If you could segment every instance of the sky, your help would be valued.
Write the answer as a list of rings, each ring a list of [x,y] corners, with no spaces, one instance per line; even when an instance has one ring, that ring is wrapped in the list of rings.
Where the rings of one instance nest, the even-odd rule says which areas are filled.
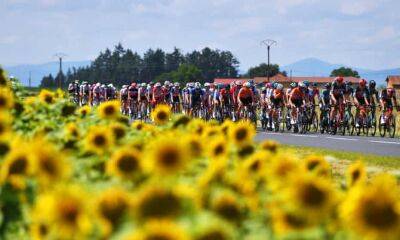
[[[60,52],[67,54],[67,61],[93,60],[99,52],[120,42],[126,47],[142,53],[149,48],[161,48],[169,52],[175,46],[186,52],[207,47],[231,51],[239,59],[242,70],[266,61],[267,51],[259,42],[264,39],[274,39],[278,44],[271,49],[271,62],[286,65],[305,58],[314,57],[330,62],[371,69],[400,68],[400,1],[396,0],[254,0],[26,0],[0,0],[0,64],[7,65],[44,63],[55,60],[54,54]]]

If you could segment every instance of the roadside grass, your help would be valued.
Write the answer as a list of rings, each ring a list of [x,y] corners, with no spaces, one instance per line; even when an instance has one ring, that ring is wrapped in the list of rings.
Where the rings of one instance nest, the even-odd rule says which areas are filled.
[[[366,166],[371,167],[376,167],[384,171],[389,170],[387,171],[394,170],[400,170],[400,156],[397,157],[393,156],[382,156],[370,154],[365,154],[352,152],[329,150],[331,149],[321,148],[309,147],[289,145],[282,145],[281,147],[282,151],[289,151],[293,152],[297,155],[301,156],[314,155],[318,155],[331,156],[339,160],[339,161],[343,160],[350,161],[350,162],[360,160],[364,162]]]

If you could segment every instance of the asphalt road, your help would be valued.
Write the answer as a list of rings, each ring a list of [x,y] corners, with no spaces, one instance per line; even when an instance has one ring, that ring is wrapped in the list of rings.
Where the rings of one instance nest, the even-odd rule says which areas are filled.
[[[266,132],[258,131],[256,138],[258,140],[262,140],[269,139],[274,140],[283,144],[301,146],[305,146],[323,148],[342,151],[358,152],[368,154],[372,154],[384,156],[395,156],[400,157],[400,138],[394,138],[369,137],[361,136],[351,136],[312,134],[313,133],[304,134],[282,133]]]

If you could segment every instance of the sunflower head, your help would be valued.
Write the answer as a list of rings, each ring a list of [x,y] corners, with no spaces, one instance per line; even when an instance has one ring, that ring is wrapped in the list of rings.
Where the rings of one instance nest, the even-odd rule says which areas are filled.
[[[109,126],[111,130],[115,140],[116,141],[120,140],[125,137],[127,130],[125,126],[119,123],[112,123],[114,124],[110,124]]]
[[[282,185],[282,184],[286,184],[286,181],[290,178],[299,173],[300,168],[294,156],[288,154],[282,155],[284,154],[278,154],[280,155],[274,157],[271,162],[269,167],[266,170],[268,181],[271,187],[275,190],[279,189]]]
[[[74,114],[77,107],[72,103],[68,103],[70,102],[63,104],[63,106],[61,108],[61,116],[66,117],[70,116],[70,115]]]
[[[187,164],[189,159],[189,155],[187,150],[187,146],[184,146],[180,140],[173,142],[170,138],[163,137],[156,140],[149,146],[145,152],[145,158],[148,159],[147,169],[153,172],[163,175],[169,174],[173,174],[183,169]]]
[[[152,118],[155,123],[159,125],[163,125],[167,123],[170,119],[171,115],[171,110],[169,106],[160,104],[156,107],[151,114]]]
[[[20,146],[17,149],[14,145],[6,156],[4,161],[2,164],[0,172],[0,182],[4,183],[7,181],[11,183],[14,187],[19,188],[24,188],[24,179],[27,177],[32,175],[34,171],[34,166],[33,157],[31,151],[27,150],[28,146],[24,145],[24,147]]]
[[[10,115],[6,113],[1,113],[0,116],[0,138],[3,138],[8,135],[11,131],[11,123],[12,119]]]
[[[230,139],[232,139],[235,144],[240,146],[241,145],[248,144],[253,141],[252,140],[255,134],[255,130],[253,125],[251,123],[243,121],[244,122],[239,122],[235,124],[231,127],[229,129],[229,135]]]
[[[96,200],[95,208],[98,216],[105,221],[110,225],[112,229],[116,228],[120,224],[127,212],[129,212],[130,204],[130,200],[127,192],[117,188],[114,188],[103,191]]]
[[[167,218],[174,218],[182,213],[182,207],[183,199],[175,192],[168,188],[157,186],[150,185],[146,187],[139,193],[137,201],[135,205],[135,210],[139,218],[144,219]]]
[[[107,128],[103,127],[94,127],[89,130],[89,132],[86,137],[85,140],[86,145],[85,146],[87,151],[92,152],[99,154],[101,154],[107,151],[109,147],[113,145],[113,137],[111,132]]]
[[[98,114],[101,119],[115,119],[119,117],[120,115],[120,102],[115,100],[116,101],[108,101],[101,104],[98,109]]]
[[[190,239],[189,237],[183,229],[175,223],[168,220],[151,220],[145,224],[144,228],[139,231],[128,238],[128,240],[186,240]]]
[[[91,111],[91,108],[90,107],[86,105],[87,106],[83,106],[76,111],[78,111],[78,115],[82,117],[86,117]]]
[[[55,98],[55,94],[52,92],[48,90],[44,89],[42,89],[39,95],[39,99],[40,99],[42,103],[48,104],[52,104],[54,102]]]
[[[212,200],[211,207],[213,211],[223,218],[229,221],[236,222],[241,220],[243,211],[241,206],[236,196],[230,193],[228,193],[224,192],[224,193],[219,194]]]
[[[14,99],[13,95],[10,89],[4,87],[0,87],[0,111],[3,111],[10,110],[12,107],[13,109]]]
[[[137,121],[132,122],[131,127],[132,125],[132,128],[138,131],[141,131],[146,129],[147,124],[141,121],[135,120]]]
[[[255,148],[253,144],[244,144],[239,147],[238,146],[237,152],[237,156],[238,154],[239,159],[244,159],[248,157],[254,153],[255,152]]]
[[[228,146],[226,139],[222,137],[219,137],[212,140],[211,140],[207,147],[208,155],[210,157],[213,159],[218,159],[226,157],[229,151]]]
[[[358,161],[356,162],[355,162],[349,166],[346,172],[346,177],[347,185],[350,187],[360,184],[364,184],[366,183],[367,175],[366,170],[362,161]]]
[[[117,176],[123,179],[131,179],[138,175],[142,171],[142,166],[141,155],[139,151],[135,149],[125,148],[121,148],[123,149],[118,150],[113,154],[111,158],[107,163],[107,174]]]
[[[68,139],[75,139],[73,140],[79,139],[80,135],[79,129],[75,123],[69,123],[64,127],[65,137]]]
[[[294,211],[289,210],[280,208],[281,207],[273,207],[272,210],[273,228],[276,233],[280,235],[285,235],[289,233],[297,232],[305,230],[311,227],[312,225],[307,216]]]
[[[310,156],[306,157],[303,163],[303,166],[306,171],[314,173],[320,176],[329,176],[331,172],[331,168],[329,164],[325,159],[324,157],[320,156]]]
[[[261,143],[260,144],[261,149],[262,149],[269,152],[274,153],[276,153],[279,146],[280,145],[276,142],[271,140],[266,140]]]
[[[185,115],[179,115],[174,119],[172,127],[173,128],[185,127],[190,123],[191,119],[189,116]]]
[[[184,146],[187,146],[190,153],[190,156],[193,158],[198,158],[202,156],[203,154],[203,150],[204,148],[203,143],[201,140],[201,138],[196,135],[191,134],[184,137],[183,142]]]

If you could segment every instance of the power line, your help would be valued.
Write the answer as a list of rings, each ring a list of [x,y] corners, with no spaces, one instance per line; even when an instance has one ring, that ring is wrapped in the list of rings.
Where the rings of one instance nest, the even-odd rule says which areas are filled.
[[[260,42],[262,43],[259,44],[267,46],[268,56],[267,74],[267,80],[269,83],[270,77],[270,50],[271,46],[275,45],[278,43],[274,40],[270,39],[266,39]]]
[[[57,58],[58,58],[59,62],[59,73],[58,77],[59,75],[58,82],[58,88],[59,88],[63,87],[61,85],[63,84],[61,84],[63,76],[62,68],[62,64],[63,58],[67,57],[67,55],[63,53],[57,53],[53,56]]]

